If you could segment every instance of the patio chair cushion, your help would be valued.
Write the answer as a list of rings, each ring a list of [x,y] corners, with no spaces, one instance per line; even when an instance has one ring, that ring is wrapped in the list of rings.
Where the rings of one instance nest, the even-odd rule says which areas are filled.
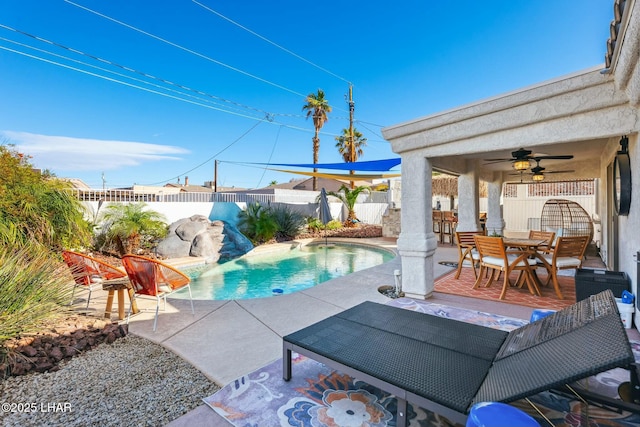
[[[504,259],[500,258],[491,256],[485,256],[484,259],[485,264],[497,265],[498,266],[505,267]],[[508,255],[507,258],[509,264],[513,263],[518,257],[518,255]],[[526,259],[526,262],[531,266],[536,265],[537,261],[534,259]],[[519,267],[525,265],[524,259],[519,262],[515,265]]]
[[[578,268],[582,264],[581,260],[575,257],[557,257],[556,260],[556,267],[561,269],[564,268]],[[543,255],[543,257],[548,264],[553,264],[553,255],[547,255]]]

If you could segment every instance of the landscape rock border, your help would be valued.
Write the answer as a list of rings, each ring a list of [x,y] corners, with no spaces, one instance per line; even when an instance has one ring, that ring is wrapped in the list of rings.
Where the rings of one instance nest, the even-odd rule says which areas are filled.
[[[113,323],[94,317],[78,315],[73,315],[51,323],[35,334],[24,334],[19,337],[6,341],[5,346],[8,351],[7,357],[0,365],[0,379],[12,376],[20,376],[35,372],[53,372],[59,370],[61,364],[76,356],[92,349],[103,343],[110,344],[128,334],[128,325],[121,325]]]

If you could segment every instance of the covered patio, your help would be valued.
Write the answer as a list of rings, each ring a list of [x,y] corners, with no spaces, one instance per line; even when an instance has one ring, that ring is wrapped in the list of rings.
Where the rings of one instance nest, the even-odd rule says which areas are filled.
[[[545,175],[545,182],[586,179],[596,180],[596,208],[602,224],[601,256],[608,269],[627,272],[631,280],[633,293],[637,295],[636,253],[640,250],[640,214],[638,210],[639,186],[631,187],[631,201],[628,214],[618,214],[614,204],[614,161],[620,152],[627,150],[631,166],[631,181],[640,180],[640,149],[638,145],[640,88],[640,4],[635,0],[613,2],[611,39],[602,41],[607,63],[576,73],[454,109],[385,128],[382,133],[402,159],[402,231],[398,240],[398,249],[402,259],[403,288],[409,297],[429,298],[434,290],[433,257],[438,242],[432,227],[432,172],[441,172],[458,176],[458,231],[479,230],[479,180],[487,183],[488,201],[486,225],[488,232],[501,234],[505,228],[501,202],[503,183],[514,182],[514,161],[490,161],[486,159],[512,159],[520,148],[531,153],[522,175],[530,181],[536,165],[535,157],[574,156],[569,159],[542,159],[539,164],[546,172],[563,170],[572,171]]]

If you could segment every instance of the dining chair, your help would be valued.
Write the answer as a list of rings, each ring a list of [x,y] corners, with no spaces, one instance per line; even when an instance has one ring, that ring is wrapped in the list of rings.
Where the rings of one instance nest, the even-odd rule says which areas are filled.
[[[552,250],[552,244],[554,243],[555,233],[556,232],[550,231],[530,230],[528,238],[534,240],[545,240],[545,243],[538,246],[539,251],[548,252]]]
[[[461,273],[463,266],[471,266],[473,270],[474,276],[477,280],[477,272],[476,268],[480,261],[480,256],[476,248],[475,243],[474,236],[479,235],[485,235],[485,231],[479,231],[455,232],[455,239],[456,239],[459,256],[457,271],[454,279],[458,279]]]
[[[525,280],[531,293],[539,295],[539,291],[532,277],[531,268],[535,268],[536,264],[536,259],[530,259],[527,251],[506,249],[502,237],[496,237],[479,235],[475,235],[474,238],[476,248],[480,256],[480,270],[473,288],[476,289],[479,285],[486,270],[490,268],[491,272],[485,287],[489,287],[492,283],[496,272],[504,274],[502,290],[499,299],[505,299],[506,293],[508,289],[511,285],[509,277],[510,273],[514,271],[520,271],[517,283],[521,280]]]
[[[134,290],[134,299],[139,295],[143,295],[155,297],[156,301],[156,307],[153,327],[153,331],[156,331],[160,303],[160,299],[164,299],[164,306],[166,310],[166,297],[184,288],[188,289],[191,305],[192,314],[195,314],[190,286],[190,278],[179,270],[160,261],[142,256],[128,254],[122,257],[123,264]],[[130,306],[127,322],[129,321],[131,310]]]
[[[577,269],[581,267],[586,249],[589,242],[590,236],[561,236],[556,239],[556,245],[552,252],[546,254],[542,254],[537,264],[547,269],[548,273],[548,277],[545,286],[552,282],[556,293],[559,299],[563,299],[563,295],[560,288],[557,276],[559,270],[573,269]]]
[[[76,288],[81,288],[88,289],[89,293],[87,300],[87,310],[90,302],[92,291],[102,287],[102,283],[107,280],[126,278],[128,274],[114,266],[85,254],[68,250],[62,250],[63,259],[70,269],[75,283],[72,293],[71,302],[72,304]]]

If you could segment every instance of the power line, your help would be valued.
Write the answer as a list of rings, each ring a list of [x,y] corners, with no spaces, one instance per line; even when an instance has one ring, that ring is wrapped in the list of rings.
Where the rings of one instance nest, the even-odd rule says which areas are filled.
[[[273,155],[275,151],[276,146],[278,142],[279,137],[282,127],[279,127],[278,130],[271,152],[268,159],[267,163],[271,163],[271,160]],[[265,168],[264,167],[263,172],[257,185],[256,184],[256,188],[259,188],[263,179],[267,169]]]
[[[272,113],[253,107],[242,104],[158,77],[136,69],[111,61],[83,51],[72,48],[50,40],[1,24],[0,27],[51,45],[89,58],[160,82],[169,85],[204,96],[218,100],[242,108],[255,111],[266,116],[294,117],[298,118],[306,116],[299,114]],[[243,117],[259,120],[258,118],[212,106],[205,105],[178,97],[151,90],[84,70],[11,49],[2,47],[5,50],[55,65],[131,87],[182,101]],[[212,102],[142,80],[70,58],[4,38],[0,38],[5,41],[42,52],[108,73],[129,79],[167,91],[173,92],[183,96],[194,98],[201,102]],[[134,27],[98,13],[68,0],[64,0],[72,5],[82,8],[140,32],[147,33]],[[309,132],[308,129],[276,122],[279,125],[293,129]],[[186,49],[153,35],[149,34],[151,36],[182,49]],[[337,135],[324,132],[320,134],[333,136]]]
[[[159,81],[163,83],[178,87],[181,89],[193,92],[244,108],[257,111],[263,115],[270,114],[263,110],[245,105],[214,95],[173,82],[147,73],[97,56],[41,37],[1,24],[0,27],[25,36],[32,38],[36,40],[92,59],[142,76],[148,78]],[[65,57],[64,58],[72,61],[79,62],[85,65],[96,68],[95,66],[84,63]],[[23,44],[5,39],[10,42],[24,46],[27,46]],[[36,50],[43,51],[43,50],[29,46],[31,48]],[[48,53],[52,55],[59,56],[59,55],[44,51]],[[106,71],[108,72],[120,75],[111,71]],[[101,70],[105,71],[107,70],[97,67]],[[126,77],[132,79],[136,80],[131,77]]]
[[[181,176],[191,172],[201,167],[212,160],[232,146],[243,138],[248,134],[267,118],[263,118],[262,120],[256,123],[246,131],[242,135],[215,154],[203,162],[189,170],[184,172],[183,173],[172,178],[147,185],[156,185],[168,182],[178,178]]]
[[[258,120],[258,118],[239,113],[226,110],[217,107],[186,99],[173,95],[157,91],[113,78],[81,69],[65,64],[43,58],[23,52],[8,48],[4,46],[0,46],[0,49],[4,50],[24,56],[64,68],[85,74],[136,89],[188,103],[238,116],[254,120]]]
[[[2,37],[0,37],[0,40],[56,57],[62,59],[120,77],[158,88],[167,91],[193,98],[216,105],[225,105],[218,102],[202,98],[186,93],[185,93],[134,77],[91,64],[62,55]],[[263,115],[276,113],[271,113],[258,109],[233,102],[217,96],[213,95],[175,83],[164,80],[142,72],[131,69],[109,61],[104,60],[102,61],[126,70],[132,70],[138,74],[187,90],[200,94],[251,110],[255,110]],[[1,23],[0,27],[4,27]],[[91,56],[87,54],[85,56]]]
[[[302,61],[318,69],[351,85],[350,81],[308,60],[303,57],[280,45],[255,32],[205,5],[201,3],[196,0],[191,0],[196,4],[208,11],[231,23],[268,43],[280,49]]]
[[[231,70],[252,78],[301,97],[305,97],[305,95],[283,86],[234,67],[212,58],[208,56],[170,41],[158,36],[116,19],[91,9],[68,0],[63,0],[67,3],[87,11],[108,20],[135,31],[155,39],[169,45],[219,65]]]

